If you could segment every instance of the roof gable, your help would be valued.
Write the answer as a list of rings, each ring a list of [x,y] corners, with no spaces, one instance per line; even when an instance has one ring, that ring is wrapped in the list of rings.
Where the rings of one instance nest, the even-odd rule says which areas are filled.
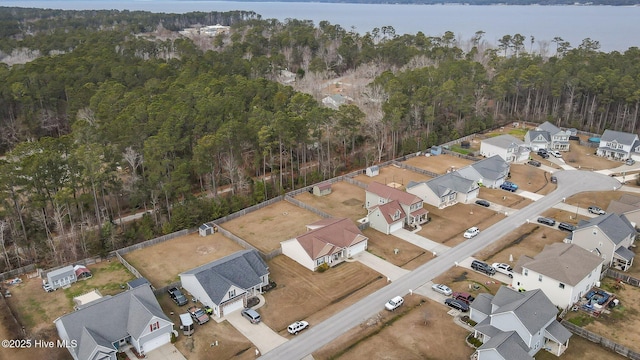
[[[378,211],[382,214],[387,224],[392,224],[399,221],[403,221],[406,216],[406,214],[402,208],[402,207],[398,201],[395,200],[381,205],[378,205],[372,208],[372,212]]]
[[[638,136],[635,134],[617,131],[611,130],[605,130],[601,138],[600,143],[603,144],[609,142],[615,141],[621,144],[631,146],[638,140]]]
[[[502,148],[507,149],[507,148],[516,147],[524,145],[523,141],[511,135],[507,134],[502,134],[504,135],[500,135],[486,139],[482,140],[482,142],[488,144]]]
[[[521,266],[558,281],[573,286],[575,286],[599,266],[603,262],[602,258],[574,244],[559,243],[555,243],[545,246],[541,252],[532,259],[521,264]]]
[[[488,158],[481,160],[470,165],[467,167],[471,167],[481,174],[483,178],[487,179],[496,180],[504,177],[509,173],[510,166],[500,155],[495,155]]]
[[[441,197],[449,194],[453,192],[467,193],[478,187],[476,180],[467,179],[456,172],[451,172],[424,182],[437,196]]]
[[[561,129],[547,121],[538,126],[537,129],[538,130],[547,131],[550,135],[554,135],[562,131]]]
[[[318,224],[323,224],[323,225],[297,237],[296,239],[300,244],[312,260],[341,250],[368,239],[350,219],[344,218],[335,218],[333,219],[324,219],[318,222],[311,224],[308,228]]]
[[[554,320],[557,313],[557,309],[546,296],[543,291],[539,289],[528,291],[522,293],[507,289],[515,294],[520,295],[514,300],[507,302],[493,311],[492,315],[508,313],[513,313],[525,327],[530,334],[534,334],[543,329],[550,321]],[[499,299],[499,294],[494,295],[494,305]],[[513,296],[509,296],[509,299],[513,299]]]
[[[609,213],[587,220],[582,220],[578,225],[577,231],[592,227],[598,227],[614,244],[618,245],[623,240],[636,233],[635,229],[633,226],[625,216],[613,213]],[[575,235],[573,239],[576,239]]]
[[[551,137],[548,131],[540,130],[529,130],[525,135],[525,142],[529,143],[534,142],[539,142],[550,143],[551,139]]]
[[[367,187],[366,191],[374,194],[382,198],[390,200],[390,201],[395,200],[399,201],[402,205],[408,206],[422,201],[419,197],[401,190],[376,182],[371,182]]]

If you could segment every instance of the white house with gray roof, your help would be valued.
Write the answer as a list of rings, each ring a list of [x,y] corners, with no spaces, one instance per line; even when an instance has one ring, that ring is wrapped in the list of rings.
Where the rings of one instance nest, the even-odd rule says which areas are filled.
[[[153,293],[149,286],[140,286],[110,297],[97,300],[78,310],[60,317],[54,321],[60,339],[70,345],[66,348],[75,360],[116,360],[118,352],[129,346],[134,347],[139,354],[146,354],[159,347],[170,342],[173,324],[164,314]]]
[[[512,287],[519,290],[530,290],[541,289],[553,304],[561,308],[567,308],[579,301],[581,297],[597,284],[601,276],[603,258],[574,244],[555,243],[545,246],[543,250],[533,258],[525,255],[520,257],[513,269]]]
[[[47,282],[53,289],[57,289],[74,283],[78,280],[73,265],[70,265],[65,267],[51,271],[47,275]]]
[[[182,287],[196,299],[204,305],[210,306],[213,310],[213,315],[221,317],[231,312],[242,309],[246,306],[248,298],[262,293],[262,288],[269,284],[269,270],[267,265],[255,249],[240,251],[217,260],[180,274]]]
[[[602,136],[601,135],[599,146],[596,152],[596,155],[614,160],[624,161],[632,157],[632,153],[636,153],[640,152],[640,142],[637,134],[623,132],[611,130],[605,130]]]
[[[522,162],[528,160],[530,153],[530,149],[525,145],[523,141],[509,134],[498,135],[481,141],[480,152],[484,157],[488,158],[498,154],[501,157],[507,162],[511,163],[516,162]]]
[[[568,346],[571,333],[555,319],[559,310],[540,289],[523,292],[517,292],[503,285],[495,295],[484,293],[480,294],[470,305],[470,318],[478,324],[474,328],[474,336],[484,344],[478,348],[475,354],[477,360],[534,360],[533,356],[540,350],[544,349],[559,357]]]
[[[570,144],[569,140],[571,135],[571,130],[563,130],[554,125],[547,121],[539,125],[536,130],[540,131],[544,131],[548,133],[550,138],[550,143],[548,149],[562,151],[569,151]]]
[[[606,210],[607,213],[614,213],[624,215],[635,228],[640,222],[640,196],[635,195],[626,193],[623,193],[618,200],[611,200],[609,205]]]
[[[624,215],[620,215],[613,213],[610,213],[587,220],[581,220],[575,230],[563,242],[574,244],[594,253],[603,258],[605,264],[614,268],[624,271],[628,270],[632,266],[635,253],[631,249],[636,237],[636,231],[634,227]]]
[[[494,155],[494,156],[481,160],[457,170],[457,173],[464,178],[475,181],[480,185],[490,188],[499,188],[502,183],[504,182],[508,175],[510,170],[510,164],[506,162],[503,158],[498,155]]]
[[[479,192],[479,186],[476,181],[465,178],[456,171],[454,171],[426,181],[416,182],[409,182],[407,185],[407,192],[416,195],[426,203],[439,208],[450,206],[460,202],[467,203],[474,201],[477,197]]]
[[[537,151],[543,149],[551,149],[551,137],[549,132],[541,130],[529,130],[525,135],[524,140],[524,144],[529,147],[533,151]]]

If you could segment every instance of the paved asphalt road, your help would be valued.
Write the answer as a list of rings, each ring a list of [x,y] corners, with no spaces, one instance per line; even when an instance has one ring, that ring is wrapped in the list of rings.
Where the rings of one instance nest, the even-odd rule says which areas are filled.
[[[503,220],[483,231],[472,241],[467,241],[449,250],[411,272],[372,294],[336,314],[319,324],[311,324],[310,328],[293,339],[264,354],[260,359],[285,359],[290,360],[301,359],[327,344],[380,311],[384,311],[384,303],[389,299],[398,295],[404,295],[426,283],[446,271],[455,264],[474,254],[483,248],[496,241],[524,223],[528,220],[535,221],[536,216],[560,201],[564,198],[583,191],[603,191],[617,189],[622,185],[612,177],[593,172],[572,170],[555,172],[558,179],[558,188],[552,193],[522,209],[508,216]]]

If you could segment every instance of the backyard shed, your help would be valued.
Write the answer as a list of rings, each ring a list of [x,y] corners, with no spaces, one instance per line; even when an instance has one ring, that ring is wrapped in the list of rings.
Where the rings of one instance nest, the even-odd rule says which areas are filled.
[[[92,274],[90,270],[86,267],[82,265],[74,265],[74,270],[77,280],[91,278]]]
[[[73,264],[65,267],[52,271],[47,274],[47,281],[50,286],[54,289],[69,285],[77,281],[77,278],[74,269]]]
[[[328,182],[324,182],[324,183],[317,184],[313,186],[313,194],[317,196],[324,196],[330,194],[332,190],[331,185],[332,184]]]
[[[214,233],[214,227],[208,224],[202,224],[199,228],[199,235],[201,236],[205,236],[210,235]]]
[[[366,172],[365,172],[367,176],[372,177],[379,175],[379,170],[380,170],[378,165],[374,165],[367,168],[366,167]]]
[[[432,148],[431,146],[430,153],[432,155],[438,155],[442,154],[442,147],[440,146],[433,146]]]

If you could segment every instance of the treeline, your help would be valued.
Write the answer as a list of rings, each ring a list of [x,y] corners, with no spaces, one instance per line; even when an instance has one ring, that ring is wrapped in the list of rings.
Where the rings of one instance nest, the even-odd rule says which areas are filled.
[[[591,6],[596,5],[619,6],[631,6],[640,4],[639,0],[570,0],[396,0],[392,1],[386,0],[320,0],[319,2],[334,3],[352,3],[375,4],[413,4],[436,5],[453,4],[476,5],[576,5]],[[308,1],[318,2],[314,0],[284,0],[281,2],[310,2]],[[249,2],[250,0],[244,0]]]
[[[159,14],[106,11],[96,17],[93,12],[5,9],[0,12],[1,22],[15,22],[20,30],[0,39],[0,48],[5,54],[24,48],[36,54],[28,61],[0,67],[0,191],[0,242],[4,269],[35,262],[52,265],[102,253],[165,233],[196,226],[298,187],[434,145],[511,121],[550,121],[559,126],[574,127],[598,133],[607,128],[636,132],[640,97],[640,51],[635,47],[625,52],[601,53],[597,42],[587,38],[575,48],[558,37],[550,49],[540,46],[534,51],[534,39],[518,34],[504,36],[496,49],[488,46],[481,31],[467,41],[459,41],[451,32],[435,37],[422,34],[398,36],[392,27],[377,28],[363,35],[326,22],[261,20],[256,14]],[[320,105],[333,78],[340,76],[353,80],[368,78],[371,84],[346,88],[342,94],[353,100],[335,110]],[[167,29],[194,20],[204,25],[211,23],[231,24],[231,31],[212,38],[197,35],[190,39]],[[140,210],[151,210],[139,223],[118,222],[123,215]],[[277,83],[287,69],[296,75],[292,87]]]

